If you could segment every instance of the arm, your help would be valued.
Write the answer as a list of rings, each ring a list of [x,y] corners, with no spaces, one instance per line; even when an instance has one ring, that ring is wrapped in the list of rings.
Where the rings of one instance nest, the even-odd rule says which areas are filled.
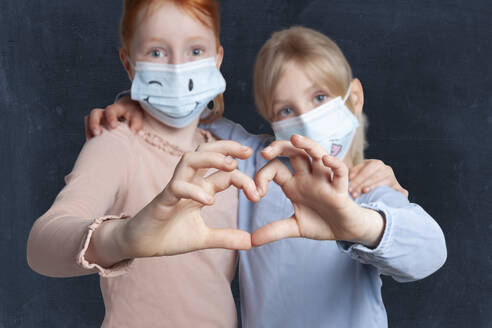
[[[120,213],[115,216],[107,216],[108,212],[112,205],[119,190],[126,187],[130,150],[126,141],[127,136],[120,129],[114,133],[105,133],[100,137],[85,143],[72,171],[66,178],[66,185],[59,194],[50,209],[34,223],[29,236],[27,247],[27,256],[28,262],[32,269],[44,275],[55,277],[68,277],[88,274],[97,272],[97,268],[82,267],[76,260],[80,251],[86,246],[85,241],[88,233],[104,221],[121,218]]]
[[[356,201],[360,206],[372,209],[382,214],[385,218],[386,226],[381,240],[375,248],[371,249],[357,243],[337,242],[340,249],[356,260],[377,267],[382,274],[388,275],[400,282],[408,282],[424,278],[439,269],[446,262],[447,253],[444,235],[438,223],[423,209],[419,205],[411,203],[403,194],[387,187],[379,187]]]
[[[243,190],[248,198],[252,201],[259,201],[259,196],[256,191],[256,187],[252,179],[236,169],[237,161],[233,158],[240,158],[245,159],[251,155],[251,149],[231,141],[220,141],[213,143],[203,144],[194,152],[185,153],[178,164],[170,181],[161,193],[156,196],[152,201],[133,217],[120,224],[104,225],[95,233],[94,242],[95,254],[91,257],[98,263],[104,263],[110,265],[122,259],[129,258],[151,257],[175,255],[210,248],[222,248],[234,250],[244,250],[251,248],[251,239],[249,233],[234,229],[209,228],[201,216],[201,209],[205,206],[213,205],[215,201],[215,194],[227,189],[232,185]],[[106,245],[112,245],[115,236],[121,236],[121,243],[108,252]],[[219,170],[209,176],[205,176],[211,167]]]
[[[250,237],[248,233],[232,229],[212,229],[206,226],[200,214],[201,207],[214,204],[214,195],[232,185],[242,188],[253,201],[258,199],[253,181],[235,169],[237,163],[233,157],[246,158],[250,156],[251,149],[229,141],[201,145],[199,151],[185,154],[175,170],[173,178],[160,194],[132,218],[118,221],[107,220],[115,217],[104,217],[120,194],[128,187],[126,178],[132,167],[126,166],[131,156],[124,139],[131,136],[125,126],[111,133],[104,133],[86,144],[65,187],[50,210],[34,224],[29,238],[27,250],[29,264],[36,272],[55,277],[67,277],[93,273],[99,271],[104,277],[123,273],[132,258],[179,254],[205,248],[249,249]],[[224,169],[204,178],[208,168]],[[121,131],[127,131],[126,135],[121,136]]]
[[[293,203],[295,211],[294,217],[269,224],[253,233],[253,244],[257,245],[287,237],[302,237],[326,240],[337,240],[341,249],[357,260],[377,267],[381,273],[390,275],[398,281],[409,281],[422,278],[437,270],[446,260],[446,248],[442,231],[435,221],[418,205],[410,204],[404,195],[389,188],[379,188],[359,199],[357,204],[347,200],[347,168],[336,158],[326,156],[324,150],[308,139],[293,137],[291,146],[286,142],[274,142],[267,157],[274,157],[280,153],[289,157],[296,174],[293,174],[284,166],[271,162],[260,171],[256,178],[258,185],[266,187],[268,181],[273,180],[279,184]],[[311,161],[305,156],[309,154]],[[382,226],[378,221],[383,220]]]

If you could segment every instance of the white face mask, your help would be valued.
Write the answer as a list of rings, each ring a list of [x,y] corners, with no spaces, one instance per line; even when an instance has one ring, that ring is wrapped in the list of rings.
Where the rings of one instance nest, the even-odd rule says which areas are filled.
[[[182,128],[192,123],[201,114],[205,107],[218,95],[225,91],[226,84],[224,79],[217,67],[215,57],[205,59],[177,65],[145,62],[137,62],[135,66],[135,75],[131,90],[131,98],[141,104],[142,108],[155,118],[167,125],[177,128]]]
[[[345,103],[349,96],[351,91],[351,85],[344,98],[338,97],[302,115],[271,123],[277,140],[289,140],[293,134],[297,134],[311,138],[325,148],[331,156],[335,156],[343,160],[349,149],[359,123],[357,119],[347,107]]]

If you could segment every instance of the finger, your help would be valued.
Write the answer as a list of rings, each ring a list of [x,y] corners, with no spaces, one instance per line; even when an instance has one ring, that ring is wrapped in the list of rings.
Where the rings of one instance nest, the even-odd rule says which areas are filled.
[[[294,176],[292,174],[290,171],[280,160],[276,159],[276,160],[271,161],[258,171],[256,175],[254,180],[256,184],[259,193],[262,198],[267,193],[268,189],[268,185],[270,181],[274,181],[281,187]]]
[[[319,144],[310,138],[299,135],[292,135],[291,140],[292,144],[296,147],[302,149],[307,152],[307,154],[315,160],[320,160],[324,155],[328,155],[328,151],[323,147]]]
[[[84,125],[86,141],[94,137],[94,136],[91,131],[89,127],[89,116],[87,115],[85,116],[84,117]]]
[[[358,190],[354,190],[355,192],[366,193],[380,186],[387,186],[396,189],[395,186],[396,185],[395,180],[393,177],[386,175],[382,172],[378,171],[376,171],[373,175],[360,183],[358,187]]]
[[[206,206],[212,205],[215,201],[215,197],[205,191],[202,187],[195,184],[184,181],[172,181],[165,189],[160,199],[159,198],[159,202],[167,206],[172,206],[176,204],[179,200],[184,199],[188,199],[193,200],[197,202]]]
[[[222,140],[210,143],[206,143],[199,145],[195,152],[197,153],[210,152],[214,152],[224,154],[222,155],[230,156],[241,159],[246,159],[250,157],[252,153],[252,149],[237,142],[229,140]],[[201,169],[196,172],[197,175],[204,176],[209,171],[206,169]]]
[[[91,112],[89,119],[89,128],[93,135],[95,136],[99,136],[102,132],[101,127],[101,123],[103,118],[104,110],[102,109],[93,109]]]
[[[181,160],[178,164],[173,179],[189,181],[196,175],[198,170],[204,169],[200,175],[202,176],[211,168],[226,171],[231,171],[237,168],[237,161],[233,157],[224,155],[216,152],[188,152],[183,155]]]
[[[130,128],[134,133],[139,131],[142,129],[143,125],[143,114],[141,109],[139,107],[139,109],[131,113],[131,114],[128,120],[130,123]]]
[[[247,250],[251,249],[251,236],[248,232],[235,229],[225,229],[209,228],[205,241],[204,248],[220,248],[234,250]]]
[[[211,188],[213,193],[224,191],[232,185],[239,189],[243,190],[248,199],[254,202],[260,200],[260,196],[256,188],[256,184],[249,176],[238,170],[235,170],[231,172],[224,172],[220,171],[216,172],[205,179],[205,181],[209,183],[209,188],[205,188],[207,189]]]
[[[368,193],[378,187],[383,186],[387,186],[394,189],[395,190],[402,193],[407,198],[409,194],[407,190],[401,186],[398,182],[395,182],[395,178],[391,176],[387,176],[382,178],[382,179],[377,181],[373,181],[370,185],[362,187],[361,192],[364,193]]]
[[[246,159],[250,157],[252,153],[252,149],[237,142],[229,140],[221,140],[214,142],[201,144],[197,149],[196,152],[214,152],[230,156],[241,159]]]
[[[349,179],[352,180],[357,176],[360,171],[361,171],[365,164],[363,161],[362,163],[360,163],[351,168],[350,167]]]
[[[289,157],[296,156],[305,156],[307,155],[305,151],[301,149],[295,147],[290,141],[282,140],[273,141],[269,146],[262,150],[261,154],[265,159],[270,160],[276,157],[281,156]]]
[[[290,157],[290,162],[296,174],[309,174],[311,171],[311,164],[308,157],[305,155],[301,156],[294,156]]]
[[[125,108],[121,106],[118,104],[115,104],[108,106],[105,111],[105,118],[109,125],[110,125],[111,129],[113,129],[117,127],[119,123],[119,118],[123,118],[126,112]]]
[[[332,170],[333,174],[333,179],[332,183],[335,188],[339,191],[348,191],[348,169],[343,161],[334,156],[324,155],[322,159],[324,165]]]
[[[364,161],[362,166],[358,173],[350,182],[350,193],[360,193],[360,185],[365,181],[372,177],[377,171],[383,167],[381,161],[370,160],[368,161]]]
[[[292,217],[290,218],[281,220],[270,223],[264,226],[253,232],[251,236],[252,246],[259,246],[286,238],[290,238],[301,237],[300,231],[296,220]]]

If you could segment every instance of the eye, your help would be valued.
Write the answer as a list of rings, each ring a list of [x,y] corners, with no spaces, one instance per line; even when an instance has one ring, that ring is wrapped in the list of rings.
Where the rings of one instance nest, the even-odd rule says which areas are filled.
[[[319,94],[314,97],[314,101],[316,104],[320,104],[324,102],[327,98],[327,96],[323,94]]]
[[[191,51],[191,55],[194,56],[199,56],[203,54],[204,50],[200,48],[193,48]]]
[[[293,109],[286,107],[287,108],[282,108],[281,110],[277,112],[277,116],[280,118],[288,117],[289,116],[294,113]]]
[[[164,52],[160,49],[153,49],[152,51],[151,49],[150,56],[151,56],[155,58],[160,58],[164,57]]]

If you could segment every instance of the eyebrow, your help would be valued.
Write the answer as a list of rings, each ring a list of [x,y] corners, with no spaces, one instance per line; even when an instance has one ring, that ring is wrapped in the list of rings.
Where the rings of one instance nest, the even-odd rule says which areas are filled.
[[[198,36],[196,37],[192,37],[186,40],[188,42],[203,41],[208,41],[208,39],[202,36]]]
[[[157,42],[155,43],[161,42],[165,42],[165,40],[160,38],[154,37],[150,38],[149,40],[145,40],[145,43],[150,43]]]
[[[303,90],[303,93],[306,94],[312,93],[313,91],[319,89],[316,85],[312,83],[311,85]],[[276,99],[274,98],[272,102],[272,107],[276,107],[274,106],[280,103],[287,103],[290,101],[286,101],[282,99]]]
[[[145,41],[141,43],[143,44],[156,43],[166,43],[166,40],[158,37],[153,37],[147,40],[143,40]],[[202,41],[208,42],[208,39],[202,36],[195,36],[197,37],[192,37],[186,40],[186,43],[191,43],[195,42]]]

